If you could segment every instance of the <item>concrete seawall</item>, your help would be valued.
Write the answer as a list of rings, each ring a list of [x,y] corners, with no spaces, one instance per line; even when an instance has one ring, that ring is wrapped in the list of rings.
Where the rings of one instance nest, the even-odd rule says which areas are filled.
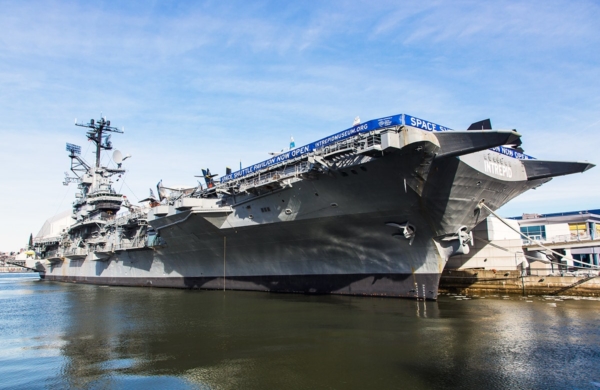
[[[467,270],[466,270],[444,270],[440,282],[439,293],[504,293],[523,294],[523,290],[528,295],[564,295],[596,297],[600,296],[600,276],[542,276],[528,275],[522,277],[520,271]]]

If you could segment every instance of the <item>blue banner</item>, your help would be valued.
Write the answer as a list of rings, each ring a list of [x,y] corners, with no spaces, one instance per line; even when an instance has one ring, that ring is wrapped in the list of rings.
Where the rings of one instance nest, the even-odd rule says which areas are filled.
[[[403,125],[403,114],[373,120],[360,124],[307,145],[284,152],[272,158],[224,176],[219,179],[221,183],[242,177],[273,165],[281,163],[312,152],[316,149],[324,147],[329,145],[349,138],[361,133],[367,132],[394,125]]]
[[[452,129],[427,121],[404,114],[400,114],[368,121],[304,146],[292,149],[282,153],[272,158],[231,173],[220,178],[221,183],[240,178],[273,165],[279,164],[284,162],[307,154],[315,150],[349,138],[359,134],[395,125],[406,125],[429,131],[451,131]],[[490,150],[518,159],[533,159],[533,157],[523,154],[511,149],[502,147],[497,147]]]
[[[504,155],[517,159],[524,160],[528,160],[535,159],[534,157],[521,153],[513,149],[507,148],[500,146],[490,149],[491,150]]]
[[[408,115],[404,115],[404,125],[406,125],[430,131],[451,131],[452,129],[424,120]]]

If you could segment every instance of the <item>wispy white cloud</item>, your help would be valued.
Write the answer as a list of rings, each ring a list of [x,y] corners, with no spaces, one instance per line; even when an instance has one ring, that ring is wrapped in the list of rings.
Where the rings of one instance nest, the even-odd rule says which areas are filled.
[[[162,2],[3,2],[0,17],[0,173],[7,190],[0,194],[4,219],[20,222],[0,228],[0,250],[17,247],[12,244],[26,240],[58,206],[66,191],[60,184],[69,161],[63,153],[64,142],[86,143],[80,131],[72,125],[74,117],[96,117],[102,112],[118,125],[126,126],[126,135],[115,137],[115,145],[135,157],[127,161],[126,194],[142,196],[160,179],[175,184],[193,184],[200,169],[207,166],[221,174],[225,165],[237,167],[240,157],[246,165],[264,159],[267,152],[284,148],[292,134],[300,145],[348,127],[356,114],[365,119],[405,112],[460,129],[475,120],[491,117],[495,127],[517,128],[524,133],[525,150],[538,157],[571,159],[594,158],[599,140],[600,77],[599,28],[600,7],[594,2],[551,1],[540,4],[516,2],[445,2],[345,1],[321,3],[239,2],[166,3]],[[588,202],[600,175],[593,170],[573,178],[560,178],[512,202],[510,206],[528,208],[536,198],[537,204],[574,206]],[[562,182],[580,190],[576,193],[559,189]]]
[[[590,33],[599,31],[594,17],[599,11],[597,2],[566,3],[561,1],[535,2],[493,2],[457,1],[452,3],[444,2],[424,2],[399,9],[390,5],[390,11],[384,10],[384,15],[373,30],[374,35],[395,35],[400,31],[400,39],[407,44],[450,42],[454,48],[486,40],[489,46],[478,49],[494,49],[495,45],[505,46],[507,42],[518,43],[522,49],[524,44],[535,41],[538,46],[530,49],[539,50],[543,46],[555,48],[559,45],[573,45],[577,40],[590,39]]]

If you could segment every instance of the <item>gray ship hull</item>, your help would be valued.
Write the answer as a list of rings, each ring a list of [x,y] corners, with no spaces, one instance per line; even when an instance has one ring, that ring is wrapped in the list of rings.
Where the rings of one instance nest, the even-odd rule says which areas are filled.
[[[236,209],[237,219],[253,224],[227,227],[225,213],[197,213],[189,211],[155,220],[152,224],[159,229],[166,244],[163,248],[119,252],[105,261],[73,260],[53,265],[44,276],[49,280],[114,285],[269,291],[436,298],[439,279],[448,256],[447,250],[432,238],[449,231],[456,231],[461,225],[472,226],[486,216],[475,213],[479,201],[485,197],[487,203],[501,205],[513,197],[542,183],[524,180],[508,182],[489,176],[456,158],[439,166],[439,179],[433,178],[424,187],[421,195],[404,185],[403,158],[399,156],[393,161],[377,160],[346,176],[339,173],[320,177],[240,205]],[[397,230],[386,223],[408,221],[416,227],[416,237],[412,243],[394,236]],[[260,212],[266,207],[285,209],[294,208],[295,220],[276,222],[275,212]]]
[[[116,254],[107,261],[74,260],[57,263],[44,275],[47,280],[70,281],[98,284],[211,289],[232,289],[289,292],[328,293],[367,295],[383,295],[405,297],[423,296],[423,288],[429,298],[437,297],[437,287],[444,261],[438,254],[434,244],[426,239],[415,241],[411,246],[391,236],[394,230],[384,224],[394,214],[382,213],[369,213],[361,215],[331,217],[287,223],[285,228],[274,224],[243,228],[222,232],[213,226],[214,232],[208,233],[205,218],[194,214],[177,228],[169,231],[170,235],[163,233],[167,246],[156,250],[125,251]]]
[[[220,186],[221,195],[180,198],[152,209],[147,220],[160,238],[160,245],[129,249],[96,245],[101,236],[88,240],[87,250],[65,251],[65,258],[58,254],[44,269],[43,278],[55,281],[112,285],[344,294],[437,299],[440,276],[449,256],[468,253],[469,233],[474,226],[488,215],[481,202],[495,210],[520,194],[549,180],[553,176],[583,171],[592,166],[586,163],[529,163],[487,149],[514,140],[518,135],[512,131],[484,132],[442,132],[437,135],[408,125],[358,137],[352,151],[323,149],[289,166],[263,171],[269,180],[259,174],[237,182],[238,187]],[[299,164],[311,165],[308,170],[298,171]]]

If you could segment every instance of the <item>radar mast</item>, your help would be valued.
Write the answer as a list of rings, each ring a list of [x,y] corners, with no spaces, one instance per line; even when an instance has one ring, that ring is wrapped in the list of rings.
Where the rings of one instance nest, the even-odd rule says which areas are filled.
[[[110,125],[110,120],[106,120],[105,116],[100,118],[102,119],[96,121],[92,118],[88,124],[79,123],[75,123],[76,126],[85,127],[89,129],[86,134],[88,139],[95,143],[96,147],[96,168],[100,168],[101,154],[102,149],[107,150],[112,150],[112,144],[110,140],[111,135],[106,133],[124,133],[124,131]]]
[[[74,122],[76,126],[87,128],[86,137],[96,145],[96,162],[95,167],[87,164],[81,157],[81,147],[73,144],[67,144],[66,150],[70,153],[71,165],[71,170],[76,177],[70,177],[66,174],[64,184],[77,183],[80,193],[76,195],[76,200],[73,204],[74,218],[79,221],[89,218],[98,218],[103,219],[110,218],[118,212],[123,201],[122,194],[117,193],[112,187],[111,176],[116,175],[120,176],[126,171],[122,167],[122,161],[132,156],[123,157],[121,152],[116,149],[113,155],[113,161],[117,164],[116,168],[101,165],[102,150],[112,150],[113,146],[110,140],[112,133],[124,133],[123,130],[110,126],[110,122],[103,116],[98,120],[91,119],[87,124]]]

